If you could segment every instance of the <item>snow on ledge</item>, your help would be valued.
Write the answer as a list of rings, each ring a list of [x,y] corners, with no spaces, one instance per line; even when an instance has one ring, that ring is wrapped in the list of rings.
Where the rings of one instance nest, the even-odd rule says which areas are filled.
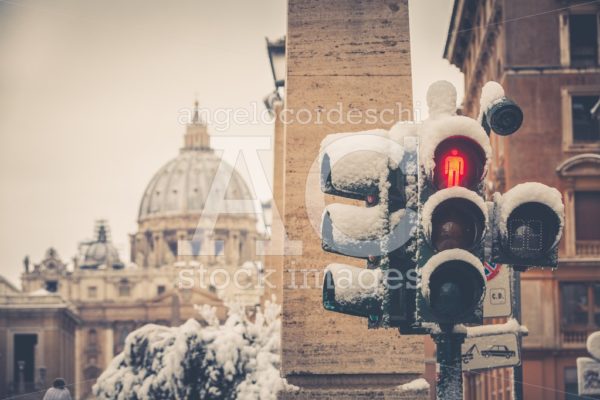
[[[465,137],[474,141],[479,144],[485,154],[486,162],[484,175],[487,171],[491,157],[491,147],[489,138],[485,131],[477,121],[471,118],[464,116],[449,116],[439,119],[426,121],[422,125],[420,139],[420,162],[428,176],[432,176],[435,166],[435,151],[438,145],[447,138],[455,136],[460,137]]]
[[[467,189],[463,187],[456,186],[438,191],[429,198],[423,207],[421,214],[421,220],[425,236],[430,238],[432,226],[432,217],[435,210],[441,203],[452,198],[461,198],[469,201],[475,204],[481,211],[485,219],[485,226],[487,226],[488,216],[488,209],[483,199],[473,191]]]
[[[405,384],[399,385],[398,388],[399,389],[403,391],[421,391],[428,390],[430,387],[429,383],[423,378],[419,378]]]
[[[455,326],[453,331],[456,333],[466,333],[467,337],[471,338],[475,337],[488,336],[499,334],[511,333],[525,335],[529,334],[526,326],[520,325],[516,319],[512,318],[505,323],[501,324],[486,325],[471,327],[467,327],[461,324]]]
[[[517,185],[501,196],[499,216],[499,228],[502,235],[507,235],[507,221],[511,213],[518,207],[526,203],[535,202],[544,204],[554,211],[558,216],[560,222],[559,235],[556,239],[557,242],[560,238],[560,233],[564,224],[564,207],[561,194],[557,189],[548,186],[537,182],[528,182]]]
[[[484,282],[486,280],[483,266],[480,260],[468,251],[461,249],[449,249],[436,254],[428,260],[424,267],[421,270],[421,294],[427,299],[429,299],[429,283],[431,275],[440,265],[449,261],[458,260],[463,261],[475,267],[481,275]]]

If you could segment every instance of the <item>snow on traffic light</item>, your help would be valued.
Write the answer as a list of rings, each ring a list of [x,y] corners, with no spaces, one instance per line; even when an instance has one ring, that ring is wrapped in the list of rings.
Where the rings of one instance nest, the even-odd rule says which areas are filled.
[[[560,193],[554,188],[535,182],[528,182],[516,186],[503,195],[495,196],[494,206],[495,210],[494,215],[495,222],[494,226],[492,262],[510,264],[520,269],[524,267],[556,267],[558,262],[558,244],[561,237],[564,224],[564,207]]]
[[[421,128],[420,168],[421,176],[419,199],[419,221],[417,255],[417,266],[420,276],[421,290],[417,292],[416,302],[417,306],[416,320],[420,323],[454,324],[463,323],[482,323],[482,302],[485,291],[485,277],[482,264],[484,253],[484,238],[489,223],[488,208],[484,200],[484,179],[488,168],[491,149],[489,138],[482,126],[474,119],[456,115],[456,91],[449,82],[435,82],[428,91],[428,103],[434,112]],[[447,103],[444,107],[439,107],[443,101]]]
[[[499,135],[504,136],[510,135],[516,132],[522,124],[523,120],[523,113],[519,106],[513,101],[507,98],[504,94],[504,90],[501,85],[493,81],[489,81],[482,89],[479,120],[482,126],[489,135],[491,131]]]
[[[321,175],[321,188],[324,193],[364,201],[366,206],[334,203],[327,206],[323,214],[321,226],[322,247],[325,251],[367,260],[366,268],[336,263],[327,267],[323,284],[323,304],[325,309],[355,316],[366,317],[371,327],[388,326],[406,318],[406,310],[400,306],[407,303],[402,295],[393,291],[388,284],[388,278],[395,276],[389,271],[397,271],[390,261],[390,254],[406,242],[410,231],[404,209],[404,195],[400,191],[403,178],[400,166],[404,155],[403,147],[388,138],[387,131],[375,130],[350,134],[331,134],[322,142],[320,155]]]
[[[483,263],[502,263],[518,268],[557,265],[558,246],[564,223],[562,199],[557,190],[538,183],[526,183],[515,187],[503,195],[495,194],[492,202],[485,202],[485,180],[492,154],[489,134],[510,135],[520,127],[524,116],[517,104],[505,96],[502,87],[494,81],[486,84],[482,93],[479,119],[456,115],[456,90],[450,82],[441,81],[430,85],[427,96],[430,118],[419,124],[398,123],[389,131],[380,129],[363,132],[328,135],[322,142],[320,154],[321,188],[324,193],[364,201],[364,206],[349,204],[329,204],[324,211],[321,226],[322,246],[325,251],[367,260],[366,269],[335,263],[326,269],[323,293],[325,309],[368,318],[370,327],[400,327],[402,333],[423,333],[423,327],[431,323],[447,326],[463,323],[482,324],[482,301],[487,291]],[[420,287],[390,287],[390,271],[406,275],[409,270],[415,271]],[[356,288],[364,271],[379,271],[368,279],[380,282],[378,289]],[[347,287],[339,283],[345,273],[349,275]]]

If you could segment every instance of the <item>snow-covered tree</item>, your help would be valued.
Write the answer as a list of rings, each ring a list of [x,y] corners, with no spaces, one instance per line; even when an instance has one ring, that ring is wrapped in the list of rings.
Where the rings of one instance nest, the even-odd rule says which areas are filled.
[[[264,311],[259,309],[253,320],[248,317],[240,306],[230,306],[227,320],[221,325],[215,315],[215,309],[207,306],[199,308],[203,323],[191,319],[179,327],[168,327],[150,324],[133,332],[127,337],[123,352],[114,358],[107,369],[99,378],[93,389],[95,395],[100,399],[137,400],[148,399],[215,399],[266,400],[275,399],[277,392],[283,388],[284,380],[279,376],[280,306],[267,302]]]

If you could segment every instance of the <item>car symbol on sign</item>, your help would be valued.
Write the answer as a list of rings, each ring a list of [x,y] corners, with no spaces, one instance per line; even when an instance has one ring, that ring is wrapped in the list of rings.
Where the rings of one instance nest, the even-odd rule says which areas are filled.
[[[506,347],[508,346],[500,345],[495,345],[486,350],[481,351],[481,355],[487,358],[490,357],[506,357],[507,359],[515,356],[515,351],[510,350]]]

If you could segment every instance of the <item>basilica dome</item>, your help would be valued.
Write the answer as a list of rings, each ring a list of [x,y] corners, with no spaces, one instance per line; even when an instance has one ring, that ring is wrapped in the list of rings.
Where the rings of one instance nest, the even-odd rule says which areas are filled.
[[[169,161],[156,172],[146,187],[141,200],[138,215],[138,232],[130,236],[131,259],[136,265],[144,267],[159,267],[173,264],[178,261],[189,261],[187,256],[202,257],[202,263],[238,265],[246,261],[254,261],[256,244],[258,239],[257,222],[262,220],[253,195],[242,176],[230,165],[221,159],[212,149],[206,123],[199,119],[197,105],[192,120],[187,126],[184,138],[184,144],[177,156]],[[212,211],[207,219],[202,216],[204,211]]]
[[[217,197],[233,200],[252,200],[252,196],[245,182],[238,172],[224,162],[211,151],[198,149],[188,149],[184,148],[178,156],[168,162],[156,173],[147,186],[142,198],[138,217],[140,221],[155,217],[163,217],[181,215],[200,214],[204,208],[211,189]],[[243,202],[241,210],[228,209],[227,202],[220,206],[220,213],[239,213],[253,215],[255,212],[251,202]]]
[[[80,268],[85,269],[94,269],[110,267],[116,269],[120,269],[124,267],[124,264],[120,260],[118,251],[111,241],[108,227],[105,221],[101,220],[96,223],[95,233],[96,239],[88,242],[84,242],[80,245],[80,249],[82,258]]]
[[[238,172],[216,155],[210,147],[210,137],[208,133],[206,124],[199,120],[196,108],[192,123],[188,125],[184,140],[184,145],[178,156],[168,162],[156,172],[144,191],[139,210],[138,221],[142,222],[148,219],[181,216],[198,215],[204,210],[210,192],[219,199],[236,200],[252,200],[253,197],[244,180]],[[232,209],[233,202],[227,202],[219,205],[219,213],[252,216],[256,213],[251,201],[236,203],[242,208]]]

